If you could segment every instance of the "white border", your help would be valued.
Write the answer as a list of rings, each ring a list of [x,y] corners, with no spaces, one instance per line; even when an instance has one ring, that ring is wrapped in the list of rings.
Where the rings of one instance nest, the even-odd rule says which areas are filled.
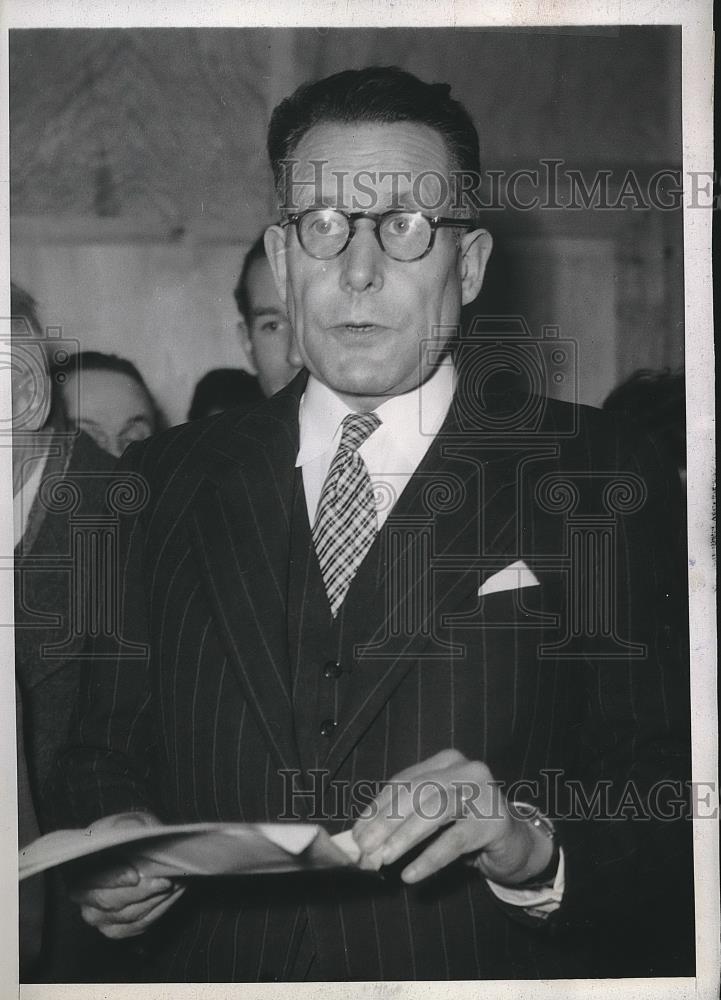
[[[682,24],[684,172],[713,170],[712,126],[713,56],[712,4],[706,0],[648,0],[644,2],[591,2],[576,0],[397,0],[391,6],[384,0],[237,0],[225,3],[209,0],[0,0],[0,67],[3,95],[0,129],[0,220],[8,220],[7,69],[7,27],[254,26],[496,26],[602,24]],[[691,603],[692,691],[694,722],[693,778],[697,782],[712,781],[718,776],[716,684],[715,566],[711,544],[714,449],[714,382],[711,277],[711,212],[698,209],[684,211],[687,388],[690,581]],[[21,986],[20,998],[146,998],[152,1000],[199,998],[313,997],[317,1000],[340,997],[509,997],[520,1000],[550,997],[709,998],[717,995],[720,969],[718,820],[697,823],[695,832],[697,933],[697,979],[679,980],[577,981],[433,984],[322,984],[303,987],[294,984],[207,986],[196,984],[137,986]],[[13,688],[9,669],[0,678],[3,716],[0,782],[3,845],[0,890],[4,904],[0,918],[0,997],[17,994],[17,938],[14,912],[16,905],[14,844],[16,815],[11,803],[14,790]],[[8,227],[0,225],[0,309],[8,310]],[[0,448],[0,505],[8,510],[10,450]],[[0,658],[5,665],[13,661],[10,629],[0,629]],[[8,379],[0,383],[0,406],[8,406]],[[7,582],[1,581],[0,600],[8,607]],[[10,533],[10,518],[0,518],[0,532]]]

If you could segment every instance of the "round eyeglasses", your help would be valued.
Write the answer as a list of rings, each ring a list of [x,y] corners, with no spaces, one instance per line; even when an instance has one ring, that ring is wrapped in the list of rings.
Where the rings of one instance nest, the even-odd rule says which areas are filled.
[[[349,213],[333,208],[313,208],[287,216],[280,226],[295,225],[301,248],[310,256],[319,260],[328,260],[338,256],[346,249],[355,234],[357,221],[366,218],[373,223],[376,240],[383,251],[394,260],[408,262],[419,260],[428,254],[433,247],[436,230],[440,227],[472,229],[477,225],[472,219],[454,219],[438,216],[429,216],[419,211],[390,210],[383,213],[364,211]]]

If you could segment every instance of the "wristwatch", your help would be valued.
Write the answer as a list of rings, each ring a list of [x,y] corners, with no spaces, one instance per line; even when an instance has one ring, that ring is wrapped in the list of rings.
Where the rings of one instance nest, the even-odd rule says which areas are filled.
[[[509,811],[514,818],[522,819],[541,832],[552,842],[553,848],[551,857],[547,865],[542,871],[523,882],[512,886],[518,889],[538,889],[552,887],[557,874],[560,857],[556,831],[553,823],[534,806],[527,803],[515,801],[508,801]]]

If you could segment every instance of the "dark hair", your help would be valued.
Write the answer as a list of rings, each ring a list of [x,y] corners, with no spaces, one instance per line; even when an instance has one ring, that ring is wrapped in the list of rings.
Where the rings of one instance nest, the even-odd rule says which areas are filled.
[[[11,317],[16,320],[25,319],[31,327],[32,331],[37,337],[41,337],[43,333],[43,328],[38,317],[37,308],[37,304],[32,295],[15,283],[11,281]]]
[[[255,261],[266,259],[264,243],[264,234],[262,233],[251,246],[244,259],[239,277],[233,292],[237,307],[240,313],[247,322],[249,318],[250,306],[247,287],[250,269]],[[223,369],[228,372],[233,369]]]
[[[241,369],[222,368],[209,371],[196,384],[188,416],[189,421],[207,416],[214,410],[226,410],[236,407],[251,408],[266,399],[256,378]]]
[[[73,371],[82,376],[82,372],[103,371],[124,375],[135,381],[144,391],[152,409],[156,431],[162,429],[166,426],[165,418],[137,367],[128,359],[112,354],[96,351],[83,351],[75,354],[71,361],[74,366]],[[53,368],[52,375],[56,375],[57,371]]]
[[[150,395],[144,380],[136,366],[129,360],[116,355],[95,351],[84,351],[76,354],[75,359],[78,371],[108,371],[128,376],[140,384],[145,390]]]
[[[659,371],[639,369],[612,391],[603,403],[603,409],[624,412],[647,430],[661,437],[679,468],[686,468],[685,378],[683,372],[673,373],[669,368]]]
[[[461,103],[450,97],[450,86],[443,83],[428,84],[398,67],[373,66],[358,70],[346,70],[321,80],[303,85],[276,107],[271,116],[267,146],[278,196],[282,204],[285,194],[283,187],[285,176],[282,161],[290,159],[302,137],[315,125],[328,122],[347,124],[360,122],[382,124],[405,122],[424,124],[440,133],[447,146],[451,169],[480,174],[478,134],[472,119]]]

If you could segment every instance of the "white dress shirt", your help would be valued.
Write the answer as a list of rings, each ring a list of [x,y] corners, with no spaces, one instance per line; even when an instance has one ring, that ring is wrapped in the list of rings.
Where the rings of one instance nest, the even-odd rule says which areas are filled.
[[[382,423],[366,440],[358,450],[367,468],[377,499],[377,515],[379,531],[405,486],[415,472],[447,415],[455,387],[455,374],[452,363],[441,364],[430,379],[413,391],[387,399],[374,410]],[[300,446],[295,466],[302,468],[303,481],[310,525],[314,523],[317,507],[328,470],[340,443],[342,420],[354,411],[331,390],[310,375],[300,406]]]
[[[451,360],[447,359],[426,382],[411,392],[389,398],[375,409],[382,423],[358,449],[367,468],[374,490],[379,531],[401,493],[416,470],[446,418],[455,388],[456,376]],[[353,410],[330,389],[311,375],[300,403],[299,416],[300,442],[295,466],[301,468],[309,522],[313,526],[324,482],[340,442],[342,421]],[[559,907],[564,888],[564,857],[561,849],[558,871],[553,886],[537,889],[515,889],[487,880],[492,891],[504,902],[522,907],[531,914],[544,919]]]
[[[26,530],[30,511],[40,486],[42,476],[48,456],[46,451],[37,457],[34,461],[33,468],[22,486],[13,498],[14,547],[18,546]]]

